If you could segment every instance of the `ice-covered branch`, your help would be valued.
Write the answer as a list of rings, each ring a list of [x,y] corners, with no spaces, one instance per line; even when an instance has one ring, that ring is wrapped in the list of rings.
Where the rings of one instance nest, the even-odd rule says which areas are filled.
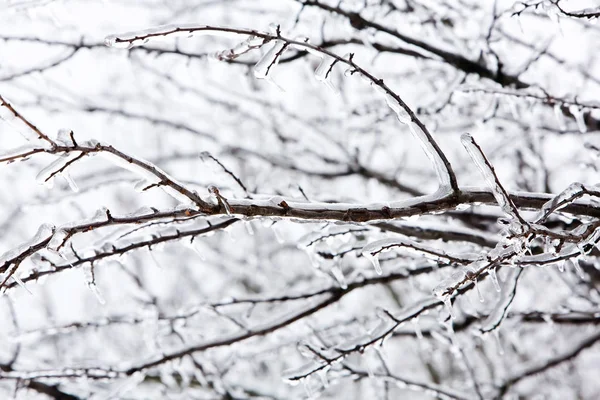
[[[394,248],[403,248],[417,253],[437,261],[443,260],[447,262],[462,264],[467,264],[472,263],[473,259],[459,257],[445,253],[444,251],[426,246],[407,238],[390,238],[376,241],[370,243],[363,248],[361,252],[363,256],[371,260],[377,272],[381,275],[381,268],[379,265],[379,255],[384,252],[389,251]]]
[[[57,144],[48,136],[27,119],[10,104],[5,98],[0,95],[0,119],[4,120],[10,123],[16,122],[16,125],[25,125],[22,127],[16,126],[17,130],[27,138],[30,139],[40,139],[53,146]],[[33,137],[28,133],[30,132],[34,133]]]
[[[557,0],[554,4],[563,16],[564,15],[573,18],[580,18],[589,19],[600,18],[600,7],[591,7],[574,11],[567,11],[562,8],[560,4],[560,0]]]
[[[162,188],[169,194],[182,202],[192,203],[205,211],[214,207],[205,201],[195,192],[191,191],[154,165],[148,162],[134,157],[122,152],[110,145],[92,141],[86,143],[67,145],[53,143],[52,148],[34,147],[13,150],[0,156],[0,162],[11,162],[27,158],[34,155],[44,153],[65,156],[51,164],[40,173],[39,178],[42,182],[46,182],[63,171],[76,160],[86,156],[98,154],[105,157],[118,166],[131,171],[146,180],[148,187],[158,186]]]
[[[521,234],[528,229],[528,224],[521,216],[517,208],[511,199],[508,193],[499,180],[494,168],[482,151],[481,147],[477,144],[472,136],[466,133],[461,136],[461,141],[474,162],[481,172],[503,211],[510,219],[516,234],[517,233]]]
[[[189,217],[201,214],[196,209],[181,209],[165,211],[161,211],[153,209],[143,210],[130,215],[120,216],[113,216],[108,209],[101,209],[93,217],[88,220],[68,224],[58,227],[49,227],[45,224],[39,229],[49,233],[40,237],[39,232],[35,238],[30,241],[37,245],[30,245],[24,244],[4,255],[0,260],[0,273],[6,272],[11,264],[17,264],[31,255],[47,246],[52,245],[53,250],[61,250],[73,236],[79,233],[89,232],[99,228],[118,225],[139,224],[150,221],[155,221],[159,220],[171,222],[178,217]],[[15,254],[12,257],[6,254]]]
[[[47,377],[62,377],[68,379],[75,378],[91,371],[91,379],[115,379],[151,369],[192,354],[210,349],[227,346],[256,337],[270,334],[319,311],[339,301],[348,294],[358,289],[369,286],[383,284],[400,280],[407,280],[409,276],[422,274],[432,271],[432,266],[414,269],[410,274],[404,272],[366,278],[350,283],[345,290],[336,285],[308,295],[299,295],[298,298],[315,298],[308,304],[300,307],[286,316],[253,327],[240,333],[236,333],[213,340],[209,340],[193,346],[186,347],[179,351],[167,352],[150,361],[137,363],[126,369],[99,369],[91,368],[78,370],[72,374],[66,374],[65,370],[42,371],[15,371],[5,376],[9,379],[15,379],[19,377],[28,376],[32,379]],[[438,306],[439,302],[432,300],[407,310],[403,318],[407,320],[428,309]],[[130,323],[138,320],[125,318],[114,322]],[[76,324],[69,326],[64,329],[75,329],[86,325]],[[182,316],[176,315],[172,318],[178,318]],[[398,325],[403,321],[397,320]],[[219,306],[228,305],[224,303]],[[282,301],[289,296],[285,296]]]
[[[573,346],[568,350],[538,362],[533,363],[529,366],[513,374],[506,378],[499,388],[499,397],[503,396],[510,388],[527,377],[538,374],[572,359],[580,354],[584,350],[593,346],[600,340],[600,332],[595,332]]]
[[[375,373],[371,371],[365,371],[344,363],[344,369],[351,373],[351,376],[357,378],[374,378],[379,380],[392,382],[401,388],[417,392],[423,392],[440,399],[446,399],[467,400],[473,398],[469,394],[461,392],[432,383],[421,382],[391,374]]]
[[[9,251],[0,256],[0,273],[4,273],[0,284],[0,290],[4,288],[8,280],[12,277],[18,284],[23,284],[16,274],[19,265],[30,255],[45,247],[49,243],[53,236],[55,231],[54,227],[45,223],[44,225],[40,226],[36,234],[32,239],[16,248]]]
[[[586,195],[600,198],[600,190],[595,187],[586,186],[580,183],[573,183],[566,189],[544,204],[541,208],[538,215],[535,220],[535,224],[540,224],[545,222],[551,214],[557,211],[576,200]]]
[[[105,43],[109,47],[128,48],[143,44],[153,38],[186,35],[218,35],[227,37],[240,35],[249,37],[256,41],[252,46],[259,46],[260,40],[264,46],[270,42],[274,42],[271,48],[256,65],[255,70],[257,77],[268,77],[271,70],[278,62],[282,54],[291,46],[311,52],[331,60],[331,67],[336,63],[344,64],[349,67],[349,74],[358,74],[385,97],[387,103],[396,113],[400,121],[409,125],[410,130],[420,143],[433,164],[439,180],[440,188],[450,188],[453,192],[458,192],[458,184],[450,163],[429,131],[416,115],[397,94],[388,87],[382,80],[377,78],[357,64],[353,59],[353,55],[342,57],[330,51],[311,44],[306,40],[298,40],[287,38],[281,35],[279,28],[275,34],[260,32],[255,30],[197,25],[182,25],[180,26],[167,26],[135,32],[112,35],[106,38]],[[328,69],[325,69],[325,75],[323,79],[327,79]]]
[[[110,243],[100,251],[93,251],[91,255],[83,257],[76,253],[69,255],[70,259],[65,259],[64,263],[59,264],[51,263],[48,269],[31,271],[18,282],[19,284],[37,280],[42,277],[90,263],[92,264],[111,257],[120,256],[129,252],[147,247],[149,248],[160,244],[198,236],[225,228],[239,220],[235,218],[230,218],[220,223],[212,224],[199,228],[182,231],[177,230],[173,233],[168,233],[145,240],[134,241],[119,247]],[[16,284],[7,284],[3,286],[5,290],[14,288]],[[61,237],[58,243],[62,243],[63,237]],[[23,254],[30,254],[30,252],[23,252]]]
[[[499,327],[503,319],[506,317],[508,308],[514,299],[516,293],[518,281],[524,269],[516,267],[510,270],[502,289],[501,294],[491,314],[486,319],[480,329],[484,333],[489,332]]]
[[[366,17],[357,12],[342,9],[341,4],[336,6],[330,5],[320,0],[294,0],[304,7],[314,7],[346,18],[352,26],[359,30],[370,28],[376,31],[381,32],[403,42],[415,47],[429,56],[440,59],[453,68],[466,74],[474,74],[483,79],[488,79],[504,87],[513,87],[517,89],[525,89],[535,85],[523,80],[519,74],[510,74],[501,69],[501,64],[497,69],[493,67],[493,63],[488,63],[481,60],[473,60],[458,52],[453,52],[429,42],[402,32],[391,26]],[[599,119],[591,117],[585,122],[589,130],[596,129],[600,124]],[[527,7],[512,14],[518,15],[531,5],[523,4]],[[585,10],[584,14],[591,12],[594,17],[594,10]],[[570,113],[566,115],[575,119],[576,115]],[[536,2],[540,5],[548,0]]]

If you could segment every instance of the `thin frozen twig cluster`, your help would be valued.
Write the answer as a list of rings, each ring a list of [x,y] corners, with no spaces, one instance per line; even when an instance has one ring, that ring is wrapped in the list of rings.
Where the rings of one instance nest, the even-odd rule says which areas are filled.
[[[67,57],[52,57],[4,75],[11,102],[0,96],[0,136],[8,138],[0,156],[4,171],[29,174],[39,182],[26,194],[28,180],[14,179],[14,201],[1,199],[0,234],[7,248],[0,257],[0,314],[6,322],[0,332],[6,346],[0,360],[0,392],[31,392],[55,398],[178,396],[205,398],[392,398],[410,395],[453,399],[484,399],[508,396],[533,397],[532,386],[543,396],[555,390],[585,398],[596,383],[586,381],[584,352],[598,354],[600,198],[596,177],[583,174],[581,151],[596,152],[593,135],[600,127],[597,104],[575,87],[541,86],[549,62],[568,82],[600,83],[592,56],[585,68],[511,30],[510,20],[525,24],[533,12],[543,11],[562,30],[565,20],[590,33],[595,10],[566,11],[559,0],[531,2],[503,11],[498,4],[471,6],[414,2],[339,2],[296,0],[294,26],[273,25],[266,30],[195,24],[173,25],[108,36],[104,42],[0,35],[0,44],[60,48]],[[96,101],[87,100],[87,87],[73,91],[60,85],[60,70],[90,55],[109,58],[115,84]],[[44,115],[29,108],[92,118],[93,123],[48,134]],[[262,25],[264,14],[231,5],[227,20],[234,26],[248,22],[237,17],[253,14]],[[49,318],[31,318],[21,310],[39,308]],[[544,375],[566,364],[555,384]],[[170,5],[169,13],[191,12],[189,6]],[[467,186],[472,178],[482,178],[485,187]],[[42,80],[53,89],[32,85],[28,78]],[[504,52],[517,46],[529,56]],[[414,153],[410,135],[424,151]],[[565,150],[548,149],[555,139]],[[198,11],[225,6],[201,4]],[[288,73],[297,74],[298,82],[288,82]],[[137,79],[120,82],[131,71]],[[285,82],[286,92],[274,90]]]

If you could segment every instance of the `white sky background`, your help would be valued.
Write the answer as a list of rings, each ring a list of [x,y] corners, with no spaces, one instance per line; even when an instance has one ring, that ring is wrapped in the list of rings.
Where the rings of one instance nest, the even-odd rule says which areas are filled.
[[[299,3],[291,0],[217,1],[115,1],[0,1],[0,94],[51,138],[61,129],[73,130],[78,142],[94,139],[154,164],[207,199],[209,185],[216,185],[227,199],[243,199],[247,194],[215,163],[199,156],[208,151],[238,176],[255,198],[303,200],[299,185],[311,201],[364,204],[397,202],[413,196],[379,181],[355,174],[327,179],[309,173],[345,172],[357,151],[361,165],[425,194],[437,190],[436,175],[420,145],[386,105],[382,97],[356,76],[344,77],[344,67],[336,66],[331,79],[335,92],[313,77],[320,60],[312,54],[274,67],[271,82],[253,78],[252,66],[268,46],[239,58],[248,65],[219,62],[211,55],[234,46],[240,41],[208,36],[164,38],[149,42],[145,48],[174,50],[194,55],[158,54],[144,49],[125,50],[103,46],[105,36],[171,24],[193,23],[268,31],[270,24],[279,24],[285,37],[308,37],[315,45],[327,40],[356,38],[358,43],[331,47],[338,56],[354,51],[354,60],[393,89],[421,117],[455,168],[460,186],[485,187],[485,181],[461,144],[460,135],[469,131],[487,154],[504,186],[511,191],[559,193],[571,183],[598,184],[597,160],[586,144],[600,147],[599,128],[580,131],[574,118],[557,118],[553,107],[509,95],[460,92],[473,87],[516,92],[474,75],[466,75],[436,58],[423,60],[393,53],[378,53],[368,42],[419,50],[380,32],[354,30],[345,18],[307,7],[296,25]],[[171,351],[240,332],[239,326],[205,306],[233,298],[265,298],[309,292],[339,284],[331,270],[335,264],[349,282],[376,274],[359,250],[370,241],[397,236],[365,226],[258,218],[194,240],[195,251],[180,241],[147,248],[96,264],[95,277],[104,305],[86,285],[89,267],[75,268],[29,284],[9,290],[0,300],[0,365],[17,353],[14,370],[33,371],[91,367],[124,369]],[[301,340],[316,344],[315,330],[331,347],[369,333],[380,322],[381,308],[394,312],[432,295],[432,289],[451,272],[442,270],[413,279],[358,289],[330,307],[269,335],[195,354],[195,361],[205,366],[212,389],[201,386],[190,357],[148,372],[145,382],[124,387],[126,380],[47,380],[76,396],[102,398],[223,398],[223,390],[245,398],[299,398],[319,395],[323,398],[431,398],[427,393],[394,386],[388,393],[381,378],[355,381],[333,368],[325,388],[317,374],[298,387],[283,381],[286,371],[311,361],[296,346]],[[600,22],[551,16],[542,8],[511,17],[515,1],[419,1],[414,13],[393,12],[358,1],[342,1],[342,7],[410,36],[496,69],[485,39],[495,7],[500,17],[492,35],[492,47],[504,64],[503,71],[532,85],[521,93],[542,94],[593,106],[581,111],[600,121]],[[146,206],[169,211],[181,204],[161,190],[136,191],[137,176],[96,155],[76,163],[67,170],[80,191],[72,191],[64,178],[57,176],[53,189],[35,182],[37,174],[57,157],[48,154],[0,166],[0,255],[31,239],[42,223],[60,226],[91,218],[103,206],[120,217]],[[513,374],[513,368],[558,354],[576,340],[598,331],[598,323],[580,326],[528,325],[508,318],[500,330],[503,356],[491,334],[483,341],[467,331],[455,336],[455,345],[464,350],[485,393],[493,393],[492,383]],[[475,397],[471,381],[453,347],[435,340],[401,336],[389,339],[381,350],[393,375],[431,383],[433,367],[443,386]],[[573,269],[561,275],[554,266],[526,269],[512,308],[515,312],[599,311],[598,281],[582,287]],[[513,393],[544,398],[596,398],[599,394],[600,351],[598,343],[570,363],[520,383]],[[253,329],[313,303],[302,302],[218,309]],[[473,289],[454,305],[460,317],[489,314],[499,296],[488,278],[480,283],[484,304]],[[396,222],[409,226],[470,231],[474,228],[446,215],[426,215]],[[74,247],[83,251],[120,242],[111,228],[75,236]],[[29,143],[10,123],[0,120],[0,154]],[[384,274],[429,264],[422,255],[398,252],[403,257],[382,263]],[[367,227],[367,233],[334,237],[307,250],[297,244],[307,235]],[[503,215],[498,207],[480,206],[461,211],[493,216],[481,234],[496,242],[502,236],[493,219]],[[144,323],[126,323],[55,333],[46,328],[103,320],[141,318]],[[385,372],[373,346],[362,355],[351,355],[348,362],[377,374]],[[481,254],[488,250],[469,243],[423,242],[450,253]],[[46,398],[32,390],[15,391],[15,380],[0,379],[0,398]],[[200,313],[176,326],[179,336],[160,317],[175,315],[198,306]],[[178,225],[146,227],[130,235],[133,239],[172,233]],[[440,306],[416,322],[444,333],[437,321],[446,311]],[[599,6],[597,1],[563,1],[569,11]],[[329,262],[315,253],[343,251],[356,247],[349,255]],[[19,268],[18,276],[26,276],[36,265],[28,259]],[[529,61],[540,54],[529,47],[547,50],[523,72]],[[397,332],[415,332],[412,324],[406,323]],[[229,217],[209,217],[214,224]],[[597,268],[597,258],[585,259]],[[90,48],[72,49],[79,42]]]

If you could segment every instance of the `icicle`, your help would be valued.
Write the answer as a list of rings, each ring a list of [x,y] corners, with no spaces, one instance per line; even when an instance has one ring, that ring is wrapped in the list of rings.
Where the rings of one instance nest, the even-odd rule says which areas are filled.
[[[441,299],[452,320],[453,320],[457,317],[456,316],[453,309],[451,300],[450,296],[443,296]]]
[[[339,60],[328,55],[324,55],[319,65],[315,71],[315,76],[317,80],[323,83],[336,94],[338,91],[333,85],[331,81],[331,74],[334,66]]]
[[[520,120],[519,112],[518,111],[516,102],[513,96],[509,94],[506,98],[511,114],[515,120]]]
[[[148,253],[153,262],[158,269],[162,269],[162,267],[156,258],[152,250],[149,247],[148,252]]]
[[[288,44],[284,41],[276,40],[272,47],[271,47],[257,63],[254,68],[254,76],[259,79],[267,79],[269,75],[272,70],[278,63],[282,54],[284,53],[287,48]]]
[[[587,131],[587,126],[585,122],[584,115],[584,109],[583,109],[578,106],[574,104],[569,106],[569,110],[570,112],[574,117],[576,121],[578,128],[581,133],[586,133]]]
[[[387,93],[386,92],[385,97],[386,103],[396,114],[399,121],[404,124],[411,122],[411,118],[409,114],[393,96]]]
[[[276,222],[271,225],[271,229],[275,237],[277,242],[280,244],[285,244],[285,240],[284,235],[282,231],[282,225]]]
[[[339,266],[333,266],[330,271],[335,278],[338,282],[341,288],[345,290],[348,288],[346,280],[342,270]]]
[[[496,291],[499,292],[501,291],[501,287],[500,287],[497,275],[496,268],[489,268],[488,271],[488,273]]]
[[[62,155],[56,160],[41,170],[36,177],[36,181],[40,184],[44,184],[49,188],[53,188],[53,180],[56,175],[61,171],[61,172],[75,159],[81,155],[81,152],[78,151],[74,152],[70,152]]]
[[[309,375],[302,379],[302,383],[307,397],[309,399],[311,399],[313,395],[309,379],[310,379],[310,375]]]
[[[554,107],[555,118],[556,118],[559,128],[563,131],[567,129],[567,128],[564,116],[561,105],[557,103]]]
[[[319,377],[321,381],[323,388],[328,388],[329,384],[329,382],[327,376],[328,368],[323,368],[317,372],[317,374]]]
[[[246,230],[248,235],[253,236],[254,236],[255,232],[254,231],[254,227],[253,229],[251,221],[245,221],[243,224]]]
[[[79,187],[70,175],[69,173],[65,172],[61,173],[61,175],[65,180],[68,184],[71,190],[76,193],[79,192]]]
[[[416,336],[419,340],[423,339],[423,335],[420,326],[419,321],[419,317],[417,316],[411,320],[411,322],[413,325],[415,332]]]
[[[498,354],[502,356],[503,354],[504,356],[504,349],[502,345],[499,333],[499,330],[494,330],[493,333],[494,338],[495,338],[498,350]]]
[[[106,304],[106,301],[101,293],[99,289],[95,283],[88,283],[88,286],[91,291],[94,295],[99,303],[99,304],[104,305]]]
[[[475,277],[474,282],[475,287],[478,297],[479,300],[482,304],[485,300],[481,292],[478,281]]]
[[[417,123],[411,121],[408,125],[413,136],[418,140],[426,154],[434,166],[441,188],[450,188],[450,179],[448,171],[442,159],[424,131]]]
[[[584,280],[586,276],[584,272],[579,263],[579,260],[572,261],[569,258],[569,261],[571,261],[571,265],[572,265],[573,269],[576,273],[580,279]]]
[[[33,296],[33,294],[25,284],[18,276],[16,272],[12,274],[11,277],[19,286],[29,293],[29,295]]]
[[[237,242],[237,238],[235,234],[233,233],[232,229],[228,228],[223,229],[223,230],[227,235],[232,244]]]
[[[382,270],[378,256],[378,253],[374,255],[373,255],[369,253],[363,253],[363,256],[371,262],[375,270],[378,275],[382,275]]]
[[[186,246],[196,253],[199,257],[201,261],[206,261],[206,257],[204,253],[203,253],[196,247],[195,243],[191,240],[184,239],[183,241]]]

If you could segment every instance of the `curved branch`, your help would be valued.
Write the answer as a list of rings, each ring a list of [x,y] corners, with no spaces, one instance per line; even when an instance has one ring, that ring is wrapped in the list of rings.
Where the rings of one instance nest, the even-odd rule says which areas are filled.
[[[106,46],[113,47],[130,48],[141,45],[151,39],[158,37],[166,37],[183,33],[215,33],[240,35],[255,39],[263,39],[263,45],[271,41],[281,41],[286,44],[276,53],[276,57],[272,64],[267,66],[266,73],[270,69],[284,50],[291,45],[320,53],[350,67],[352,74],[358,73],[388,96],[406,113],[408,121],[414,124],[419,133],[414,133],[421,143],[427,155],[431,158],[437,172],[441,187],[445,186],[447,181],[453,192],[459,191],[455,174],[449,161],[427,128],[405,102],[381,80],[377,78],[354,62],[352,53],[348,58],[342,57],[330,51],[311,44],[306,41],[295,40],[281,36],[279,30],[276,35],[248,29],[192,25],[190,26],[170,26],[144,31],[119,34],[110,36],[105,39]]]

